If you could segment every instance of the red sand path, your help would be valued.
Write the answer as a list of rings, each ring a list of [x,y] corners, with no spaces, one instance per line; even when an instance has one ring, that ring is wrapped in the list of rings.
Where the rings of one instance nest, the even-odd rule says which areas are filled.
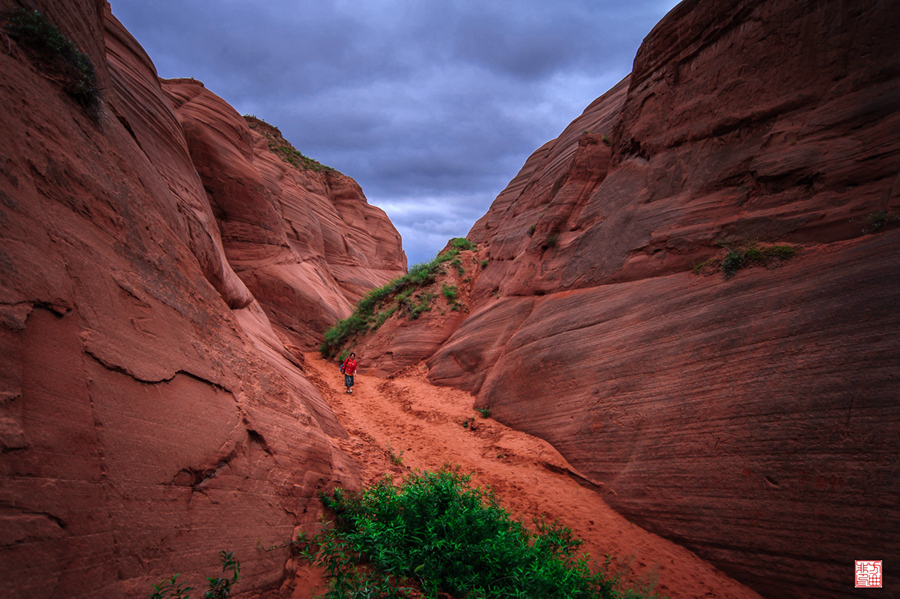
[[[388,379],[363,374],[357,375],[353,394],[345,394],[343,378],[335,364],[323,361],[317,353],[306,353],[307,377],[319,387],[351,438],[332,441],[362,466],[364,485],[390,472],[396,477],[408,471],[436,469],[445,464],[460,465],[463,472],[473,473],[473,483],[490,486],[513,515],[530,524],[532,517],[542,515],[552,520],[559,518],[586,542],[582,548],[595,558],[608,553],[629,566],[632,580],[640,581],[658,577],[657,592],[675,599],[702,598],[760,598],[756,593],[722,573],[686,549],[642,529],[612,510],[601,497],[603,491],[582,478],[551,445],[544,441],[509,428],[473,410],[473,397],[466,392],[431,385],[426,379],[424,363]],[[309,572],[300,571],[293,599],[311,596]],[[402,458],[401,465],[391,459],[391,455]],[[462,427],[467,418],[474,426]]]

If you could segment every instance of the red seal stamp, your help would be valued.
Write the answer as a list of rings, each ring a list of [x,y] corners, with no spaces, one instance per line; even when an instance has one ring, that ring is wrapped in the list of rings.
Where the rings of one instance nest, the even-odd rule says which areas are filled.
[[[882,560],[857,560],[855,563],[855,588],[882,588],[883,577]]]

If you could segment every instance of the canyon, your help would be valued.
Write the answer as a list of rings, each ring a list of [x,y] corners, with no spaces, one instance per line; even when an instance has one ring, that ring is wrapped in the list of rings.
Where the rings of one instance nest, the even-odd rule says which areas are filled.
[[[853,597],[852,562],[899,555],[900,280],[900,10],[891,2],[740,0],[727,8],[708,0],[684,0],[652,30],[637,53],[632,74],[589,105],[559,136],[537,149],[466,237],[475,245],[435,282],[436,306],[414,321],[397,312],[378,329],[351,341],[367,376],[382,379],[386,390],[434,384],[491,411],[495,435],[522,434],[520,457],[531,468],[530,446],[547,450],[556,469],[571,469],[585,491],[638,526],[683,548],[765,597]],[[240,114],[197,80],[160,80],[149,57],[101,0],[32,3],[91,59],[103,96],[94,113],[72,100],[18,38],[0,56],[1,137],[0,146],[0,393],[0,574],[13,597],[146,596],[150,585],[177,571],[199,578],[215,570],[218,550],[229,548],[242,556],[242,593],[288,597],[296,583],[283,551],[258,551],[316,527],[322,509],[316,493],[335,487],[359,488],[385,461],[367,465],[349,408],[332,397],[309,353],[367,292],[407,272],[400,235],[351,178],[304,157],[271,124]],[[438,292],[444,283],[460,289],[456,310]],[[387,439],[388,410],[373,425]],[[432,468],[434,456],[415,455],[414,464]]]

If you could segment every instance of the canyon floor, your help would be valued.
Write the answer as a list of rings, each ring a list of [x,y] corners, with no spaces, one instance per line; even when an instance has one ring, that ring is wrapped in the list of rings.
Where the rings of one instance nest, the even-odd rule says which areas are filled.
[[[706,598],[759,599],[759,595],[722,573],[690,551],[642,529],[611,509],[602,498],[603,488],[581,477],[552,446],[540,439],[509,428],[473,410],[473,396],[462,391],[431,385],[426,378],[426,366],[421,364],[389,378],[358,374],[352,395],[345,392],[343,377],[334,363],[325,361],[316,353],[305,354],[307,376],[321,391],[350,437],[332,441],[361,465],[363,484],[367,485],[390,471],[396,479],[413,470],[435,470],[446,464],[459,467],[479,486],[489,485],[512,515],[530,524],[533,517],[560,518],[584,543],[582,549],[595,558],[610,554],[631,584],[639,588],[654,581],[656,593],[673,599]],[[308,599],[323,591],[321,576],[307,568],[298,572],[292,599]]]

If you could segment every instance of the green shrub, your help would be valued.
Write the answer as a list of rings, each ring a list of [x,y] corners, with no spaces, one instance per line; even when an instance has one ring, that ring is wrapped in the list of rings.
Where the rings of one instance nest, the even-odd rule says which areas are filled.
[[[480,412],[483,418],[489,418],[491,414],[491,410],[490,407],[486,406],[487,407],[477,408],[477,411]]]
[[[881,210],[871,214],[867,218],[867,222],[872,231],[877,232],[881,230],[884,227],[888,220],[888,215],[885,210]]]
[[[94,67],[89,57],[85,54],[39,11],[19,7],[3,13],[2,17],[5,22],[4,30],[10,38],[15,39],[36,66],[52,79],[60,81],[65,92],[86,110],[94,121],[99,120],[102,95]]]
[[[480,266],[483,270],[488,265],[489,261],[486,259],[485,259],[480,262]]]
[[[452,286],[445,284],[442,287],[442,293],[446,299],[452,302],[455,302],[458,294],[458,290],[456,286]]]
[[[464,250],[462,251],[471,250],[477,250],[477,245],[472,243],[468,239],[461,237],[453,238],[450,240],[450,244],[453,249]]]
[[[389,476],[356,495],[336,488],[332,496],[322,495],[323,503],[336,514],[336,526],[317,535],[302,552],[309,560],[324,566],[329,583],[329,597],[404,596],[411,585],[417,585],[426,598],[445,593],[455,597],[528,598],[623,598],[617,578],[608,576],[610,559],[592,574],[587,557],[574,554],[582,543],[560,522],[535,521],[536,531],[529,530],[500,506],[497,497],[489,490],[469,486],[470,478],[446,467],[438,472],[413,473],[397,488]],[[381,595],[361,594],[361,590],[377,586]],[[322,549],[312,550],[317,543]]]
[[[420,316],[422,312],[426,312],[431,310],[430,302],[436,297],[436,294],[430,293],[423,293],[418,296],[419,302],[411,307],[409,316],[410,320],[415,320]]]
[[[722,262],[722,270],[726,278],[729,278],[735,274],[738,270],[744,266],[744,253],[739,250],[729,250]]]
[[[769,266],[778,261],[785,261],[794,257],[798,251],[798,247],[787,245],[776,245],[765,247],[752,246],[746,249],[738,247],[729,250],[721,262],[721,268],[726,278],[733,276],[738,270],[752,264],[763,266]],[[699,268],[694,271],[699,273]]]
[[[240,578],[240,563],[234,558],[233,553],[223,551],[219,553],[222,571],[219,577],[207,578],[208,589],[204,594],[204,599],[225,599],[231,593],[232,587]],[[178,574],[153,586],[154,590],[149,599],[189,599],[188,591],[193,590],[193,587],[187,587],[177,581]]]

